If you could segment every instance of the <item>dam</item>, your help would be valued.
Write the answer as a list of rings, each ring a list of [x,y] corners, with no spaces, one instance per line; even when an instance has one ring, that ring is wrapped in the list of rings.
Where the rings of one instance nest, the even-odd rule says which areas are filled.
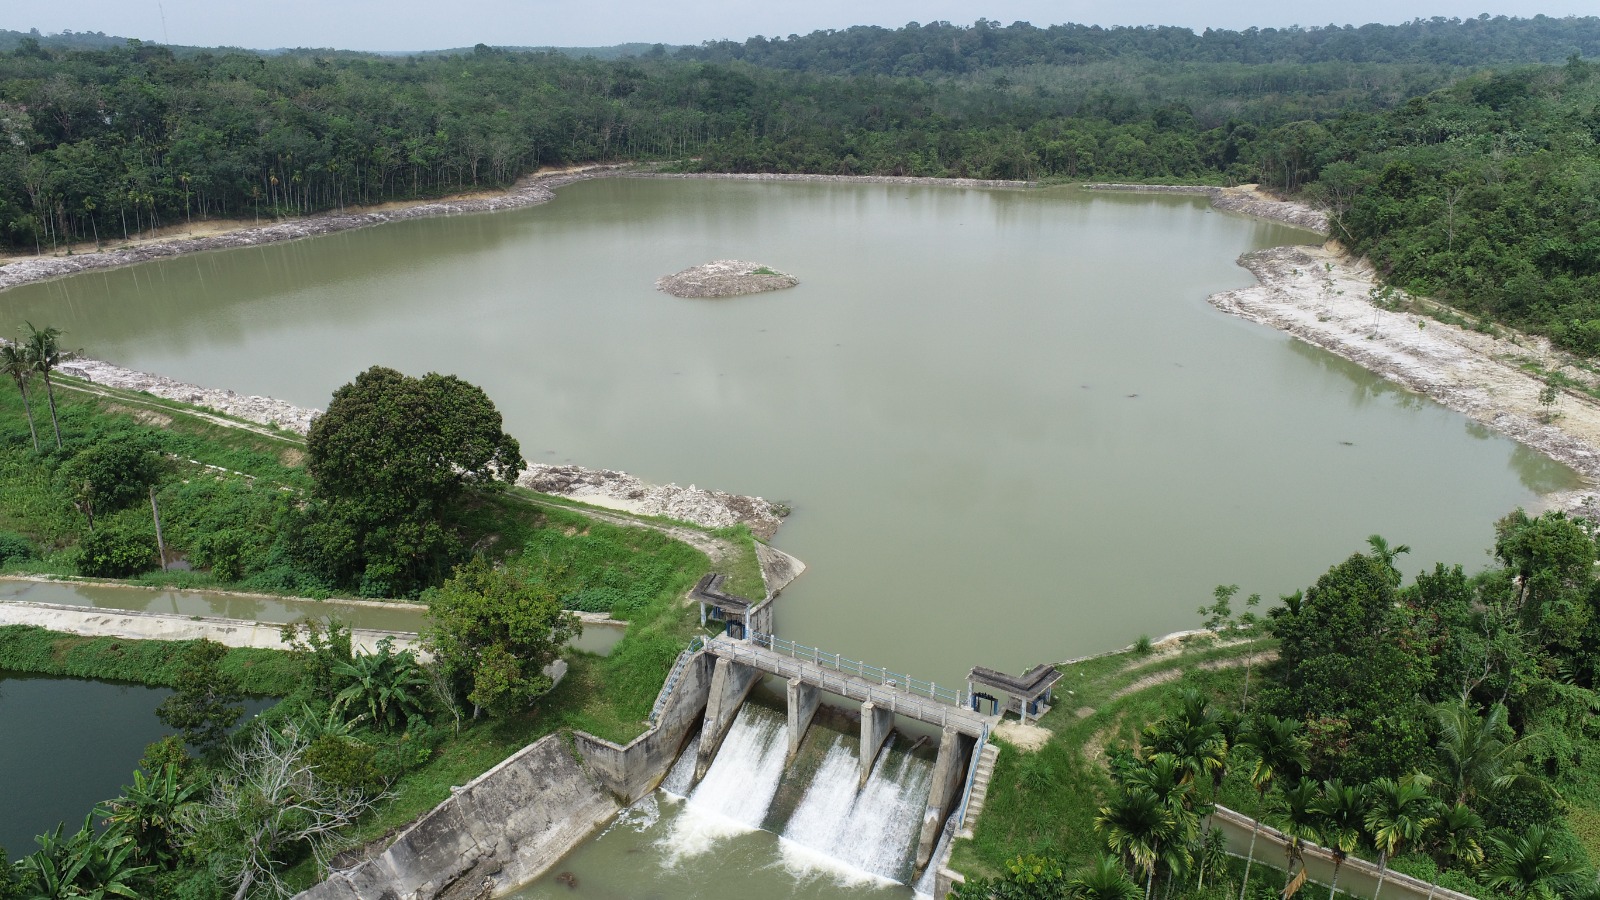
[[[696,638],[677,658],[654,706],[649,730],[624,746],[575,730],[569,750],[558,734],[542,739],[465,787],[399,836],[384,852],[342,871],[300,896],[309,900],[399,897],[436,898],[475,888],[502,895],[538,877],[593,829],[624,811],[655,810],[658,796],[684,805],[661,840],[667,862],[703,855],[737,836],[762,831],[777,835],[784,858],[798,867],[877,885],[916,885],[923,894],[937,891],[940,858],[950,839],[981,810],[997,751],[988,738],[1001,716],[979,710],[988,694],[934,684],[752,630],[738,637]],[[1048,707],[1054,677],[1033,679],[1037,694],[1012,697],[1008,707],[1038,715]],[[764,684],[782,702],[751,697]]]

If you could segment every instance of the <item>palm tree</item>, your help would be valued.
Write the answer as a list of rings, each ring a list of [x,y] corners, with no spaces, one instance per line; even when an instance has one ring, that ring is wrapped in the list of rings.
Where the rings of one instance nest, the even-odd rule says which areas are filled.
[[[1225,767],[1228,747],[1217,713],[1206,696],[1193,688],[1183,691],[1180,710],[1145,729],[1146,746],[1158,752],[1172,755],[1182,767],[1184,781],[1197,781],[1202,776],[1208,776],[1215,784]]]
[[[1404,844],[1419,840],[1436,819],[1437,802],[1426,792],[1431,779],[1415,772],[1399,780],[1379,778],[1368,787],[1369,806],[1365,819],[1366,831],[1379,851],[1379,878],[1372,900],[1379,898],[1386,876],[1388,859]]]
[[[1257,813],[1251,839],[1244,878],[1240,893],[1240,900],[1244,900],[1253,861],[1253,853],[1260,831],[1261,808],[1267,791],[1278,778],[1298,776],[1308,764],[1308,743],[1298,722],[1266,714],[1254,718],[1239,738],[1239,743],[1253,751],[1256,758],[1249,777],[1258,794]]]
[[[1457,703],[1443,703],[1434,709],[1441,733],[1436,748],[1438,774],[1452,792],[1457,804],[1469,803],[1488,789],[1502,789],[1527,780],[1543,786],[1543,781],[1527,774],[1519,765],[1526,749],[1521,741],[1513,739],[1513,731],[1507,723],[1507,710],[1502,704],[1493,704],[1483,716],[1467,701]]]
[[[34,370],[42,376],[45,384],[58,450],[62,445],[58,417],[53,398],[53,386],[49,374],[62,363],[74,358],[75,353],[61,349],[59,342],[62,332],[53,326],[42,329],[35,328],[31,322],[25,322],[22,333],[25,352]]]
[[[0,371],[12,378],[22,397],[35,453],[39,452],[39,444],[36,430],[31,412],[31,404],[28,386],[34,370],[26,348],[14,343],[7,342],[0,346]]]
[[[1303,860],[1303,844],[1308,841],[1317,842],[1321,837],[1319,825],[1320,786],[1313,780],[1305,779],[1293,785],[1281,788],[1274,798],[1267,815],[1268,822],[1286,837],[1285,851],[1287,859],[1285,886],[1282,896],[1288,899],[1303,880],[1295,878],[1295,864]]]
[[[1391,547],[1381,535],[1373,534],[1368,537],[1367,541],[1372,551],[1372,556],[1386,567],[1391,572],[1390,579],[1397,587],[1404,578],[1396,566],[1396,561],[1399,556],[1411,552],[1411,548],[1405,544],[1398,544]]]
[[[1329,898],[1335,897],[1342,864],[1357,847],[1362,836],[1366,808],[1364,792],[1359,786],[1343,784],[1342,780],[1335,778],[1326,782],[1323,787],[1322,797],[1315,810],[1321,819],[1320,828],[1324,842],[1328,847],[1333,863],[1333,874]]]
[[[1492,838],[1494,861],[1487,871],[1487,880],[1490,885],[1514,896],[1545,900],[1555,900],[1569,890],[1577,890],[1581,876],[1588,874],[1587,867],[1572,856],[1562,853],[1555,843],[1549,829],[1541,824],[1527,827],[1520,840],[1508,841]]]
[[[1453,805],[1442,805],[1430,834],[1431,842],[1435,848],[1435,860],[1441,870],[1451,863],[1463,864],[1474,868],[1483,862],[1484,853],[1478,838],[1484,827],[1483,819],[1465,804],[1459,802]],[[1437,890],[1437,881],[1430,886],[1429,900]]]
[[[1096,830],[1102,834],[1108,849],[1122,859],[1130,870],[1141,871],[1146,875],[1145,898],[1150,898],[1156,868],[1166,847],[1178,834],[1178,823],[1169,806],[1145,787],[1131,786],[1115,793],[1110,802],[1101,808],[1095,820]]]
[[[1140,893],[1135,883],[1131,881],[1116,858],[1109,856],[1099,856],[1094,863],[1082,867],[1074,871],[1067,885],[1067,896],[1073,900],[1137,900]]]

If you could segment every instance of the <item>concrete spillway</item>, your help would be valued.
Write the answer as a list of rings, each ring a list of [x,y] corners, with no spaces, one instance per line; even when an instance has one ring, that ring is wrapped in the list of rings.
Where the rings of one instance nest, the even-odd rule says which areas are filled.
[[[723,842],[761,829],[779,835],[783,866],[804,877],[820,876],[849,881],[910,882],[934,765],[927,759],[886,746],[877,754],[867,784],[861,787],[857,774],[861,765],[854,736],[818,728],[812,735],[807,765],[790,767],[785,716],[762,706],[746,703],[739,711],[701,781],[690,788],[697,753],[687,750],[662,782],[662,791],[685,801],[660,845],[668,865],[715,851]],[[785,802],[774,803],[780,791],[790,798]]]
[[[835,737],[823,762],[812,779],[801,802],[783,830],[785,851],[796,848],[825,856],[850,869],[889,880],[906,881],[912,866],[912,854],[927,800],[931,766],[909,754],[880,753],[865,787],[857,787],[858,756],[842,737]]]

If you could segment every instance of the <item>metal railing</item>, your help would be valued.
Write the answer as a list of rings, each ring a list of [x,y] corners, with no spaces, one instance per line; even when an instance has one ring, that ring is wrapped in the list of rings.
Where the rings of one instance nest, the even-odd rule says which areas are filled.
[[[876,666],[767,634],[752,632],[751,641],[767,649],[846,674],[963,708],[971,708],[971,698],[965,691],[952,689]]]
[[[697,635],[678,656],[654,703],[648,719],[650,725],[655,725],[659,716],[672,695],[679,680],[693,656],[705,647],[705,639]]]
[[[986,723],[983,730],[974,747],[970,763],[968,776],[964,789],[961,805],[957,814],[957,826],[964,825],[976,778],[981,763],[983,752],[987,744],[989,729]]]
[[[885,690],[854,679],[855,672],[840,671],[838,678],[831,678],[819,668],[808,670],[802,664],[812,660],[796,658],[793,662],[764,647],[759,650],[739,641],[720,639],[713,642],[712,652],[719,656],[726,656],[767,672],[787,678],[798,678],[824,691],[850,699],[872,702],[897,714],[908,715],[921,721],[942,726],[951,725],[973,736],[986,732],[987,724],[983,719],[961,708],[906,693],[897,687]],[[885,682],[881,687],[890,688]]]

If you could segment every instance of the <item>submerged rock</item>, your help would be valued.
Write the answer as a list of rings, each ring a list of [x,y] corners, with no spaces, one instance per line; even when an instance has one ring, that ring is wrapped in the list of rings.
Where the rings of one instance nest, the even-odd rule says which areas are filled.
[[[799,283],[798,278],[758,263],[735,260],[718,260],[690,268],[658,279],[655,285],[659,290],[679,298],[712,298],[736,296],[793,287]]]

